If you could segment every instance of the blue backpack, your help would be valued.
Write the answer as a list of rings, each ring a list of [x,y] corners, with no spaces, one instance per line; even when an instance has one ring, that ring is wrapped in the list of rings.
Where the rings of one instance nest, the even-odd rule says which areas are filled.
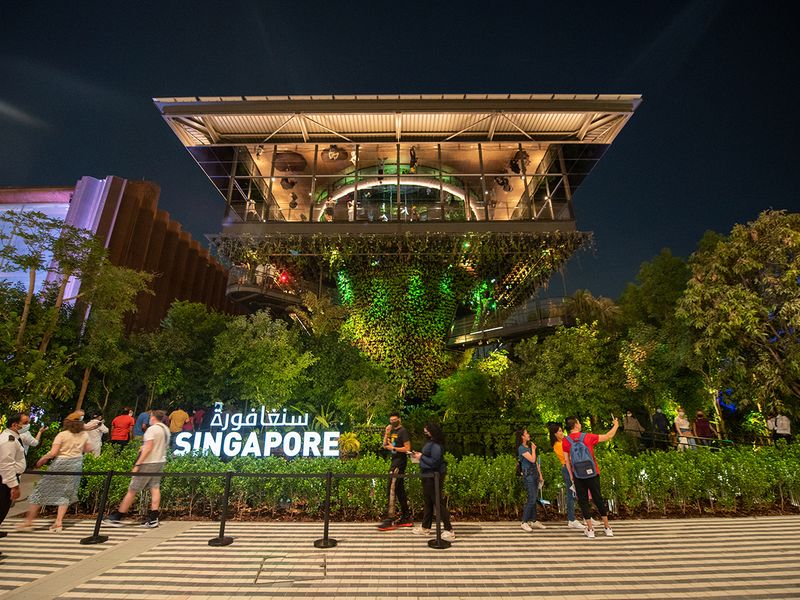
[[[585,433],[581,433],[577,440],[569,439],[571,445],[569,453],[572,467],[573,476],[580,479],[587,479],[597,475],[596,466],[589,449],[584,442]]]

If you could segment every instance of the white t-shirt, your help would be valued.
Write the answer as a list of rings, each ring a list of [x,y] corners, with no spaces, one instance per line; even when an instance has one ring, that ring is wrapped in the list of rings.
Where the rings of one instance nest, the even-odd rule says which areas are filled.
[[[148,427],[143,436],[143,444],[152,440],[152,448],[150,452],[144,460],[138,461],[142,464],[151,463],[159,463],[166,462],[166,456],[169,445],[170,437],[170,431],[168,427],[162,423],[156,423],[155,425]]]

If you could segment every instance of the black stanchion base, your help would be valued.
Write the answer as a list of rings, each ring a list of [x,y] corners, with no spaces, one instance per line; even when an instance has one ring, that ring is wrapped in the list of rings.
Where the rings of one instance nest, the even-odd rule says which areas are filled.
[[[440,540],[432,539],[428,541],[428,547],[435,549],[446,549],[451,547],[451,542],[444,540]]]
[[[214,547],[219,547],[228,546],[232,544],[234,540],[234,537],[225,536],[222,536],[213,538],[208,541],[208,545]]]
[[[4,531],[0,531],[0,538],[3,538],[7,536],[8,534],[8,533]]]
[[[331,538],[323,538],[314,541],[314,545],[316,548],[325,549],[332,548],[338,545],[338,540]]]
[[[106,535],[93,535],[80,540],[80,545],[91,545],[105,543],[110,537]]]

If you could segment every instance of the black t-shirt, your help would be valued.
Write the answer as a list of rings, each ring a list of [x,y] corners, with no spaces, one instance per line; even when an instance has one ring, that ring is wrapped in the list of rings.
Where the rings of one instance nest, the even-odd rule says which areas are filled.
[[[389,444],[395,447],[395,448],[404,446],[404,444],[410,440],[409,434],[405,428],[402,426],[396,429],[391,429],[389,433]],[[404,468],[407,463],[407,454],[403,452],[398,452],[393,449],[392,453],[391,468],[398,467]]]

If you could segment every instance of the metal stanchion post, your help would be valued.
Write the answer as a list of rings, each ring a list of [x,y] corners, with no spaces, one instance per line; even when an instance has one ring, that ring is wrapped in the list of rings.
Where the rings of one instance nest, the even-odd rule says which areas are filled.
[[[434,477],[435,507],[436,533],[435,539],[429,540],[428,543],[429,547],[436,549],[446,549],[451,546],[451,542],[441,539],[441,506],[440,473],[437,471],[433,473]]]
[[[331,500],[332,474],[329,470],[326,475],[326,494],[324,508],[324,525],[323,538],[314,541],[314,547],[323,549],[332,548],[338,544],[337,540],[329,537],[330,504]]]
[[[101,494],[97,517],[94,530],[93,535],[80,540],[80,544],[85,545],[92,545],[106,542],[110,537],[106,535],[100,535],[100,528],[105,515],[108,495],[112,479],[114,474],[113,470],[107,472]]]
[[[220,519],[220,528],[218,537],[213,538],[208,541],[208,545],[216,547],[227,546],[233,544],[233,538],[224,535],[228,509],[228,503],[230,491],[230,486],[233,473],[229,471],[225,473],[225,480],[222,513]]]

